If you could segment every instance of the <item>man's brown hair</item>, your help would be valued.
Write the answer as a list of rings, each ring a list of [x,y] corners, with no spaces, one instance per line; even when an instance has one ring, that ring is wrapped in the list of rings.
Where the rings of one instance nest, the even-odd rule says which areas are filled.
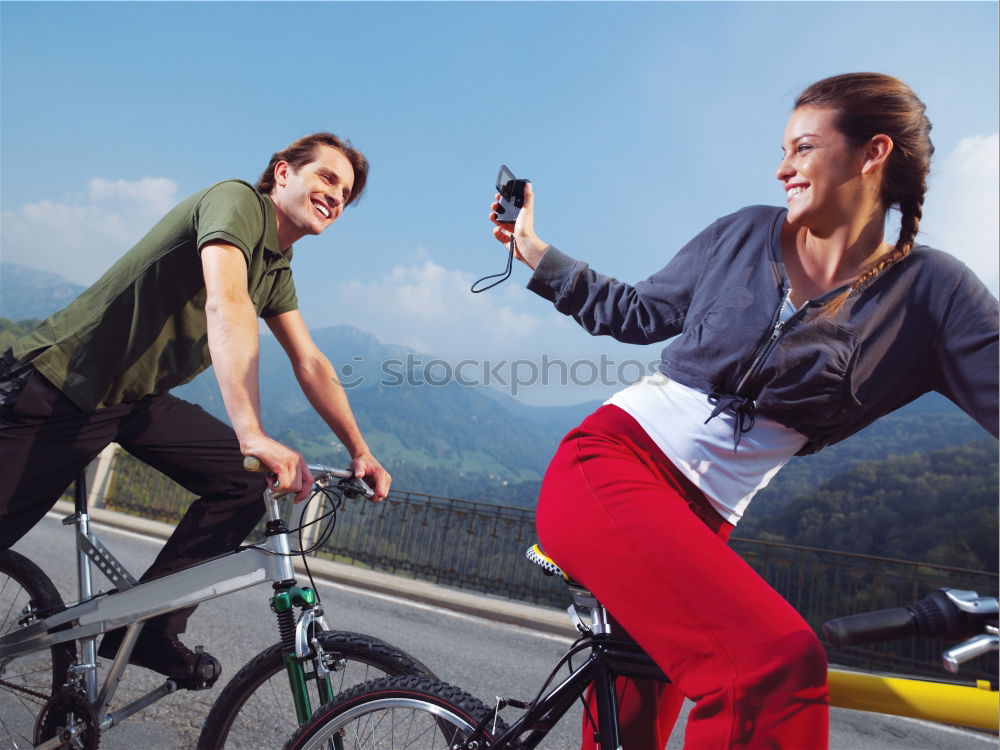
[[[354,182],[350,197],[345,206],[353,205],[360,199],[367,181],[369,163],[362,153],[351,146],[350,142],[328,132],[318,132],[298,139],[283,150],[273,154],[268,165],[259,178],[256,187],[263,194],[270,194],[274,186],[274,169],[279,161],[286,161],[292,169],[297,170],[314,159],[317,146],[326,145],[335,148],[346,156],[351,163],[354,173]]]

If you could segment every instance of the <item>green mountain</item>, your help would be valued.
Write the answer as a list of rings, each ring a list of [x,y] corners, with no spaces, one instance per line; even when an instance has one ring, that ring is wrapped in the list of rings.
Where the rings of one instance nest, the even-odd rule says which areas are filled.
[[[998,463],[997,442],[990,438],[932,451],[861,462],[821,484],[816,490],[771,508],[770,514],[750,515],[738,526],[738,536],[868,554],[971,569],[997,571],[998,547],[998,514],[997,505]]]
[[[0,353],[5,352],[13,343],[17,338],[30,332],[41,322],[39,318],[32,318],[16,321],[12,321],[0,316]]]
[[[767,518],[778,512],[789,502],[799,503],[796,499],[813,491],[828,479],[846,472],[863,462],[932,451],[949,446],[960,446],[974,440],[993,440],[984,430],[949,400],[937,393],[931,393],[884,417],[850,438],[810,456],[793,458],[771,483],[754,498],[750,513],[755,518]]]
[[[766,538],[794,543],[924,559],[921,549],[960,565],[991,555],[981,542],[971,554],[932,538],[936,521],[954,512],[969,519],[969,534],[996,537],[996,441],[944,397],[930,393],[856,435],[811,457],[794,458],[755,500],[735,536]],[[428,373],[418,368],[405,377],[407,361],[432,359],[403,347],[382,344],[371,335],[350,327],[330,327],[311,331],[317,343],[338,369],[359,423],[373,450],[393,475],[396,489],[533,508],[543,473],[562,436],[597,406],[597,402],[569,407],[530,407],[486,386],[428,385]],[[300,393],[283,352],[272,337],[261,339],[260,372],[263,418],[271,434],[302,451],[310,461],[329,463],[345,462],[346,454]],[[175,391],[179,396],[198,403],[222,419],[227,419],[212,371]],[[26,276],[37,282],[36,295],[53,305],[61,293],[59,276]],[[33,327],[37,320],[0,320],[0,347]],[[867,524],[889,518],[900,528],[895,538],[867,529]],[[22,308],[4,296],[4,308],[13,318],[32,318],[35,307]],[[899,546],[905,538],[921,540],[915,549]],[[906,513],[907,503],[928,511]],[[430,379],[437,384],[444,380],[439,371]]]
[[[428,385],[423,373],[415,372],[408,382],[400,376],[419,355],[403,347],[382,345],[372,336],[351,327],[329,327],[312,331],[315,342],[334,364],[347,388],[353,411],[372,450],[393,474],[394,486],[405,490],[532,507],[541,477],[563,434],[596,407],[596,403],[567,407],[528,407],[499,392],[456,384]],[[262,416],[271,434],[300,450],[309,460],[331,462],[347,460],[345,452],[299,390],[283,352],[273,338],[262,337],[260,358]],[[198,403],[221,418],[226,419],[218,387],[210,372],[175,391],[179,396]],[[440,383],[445,372],[430,372],[430,381]]]

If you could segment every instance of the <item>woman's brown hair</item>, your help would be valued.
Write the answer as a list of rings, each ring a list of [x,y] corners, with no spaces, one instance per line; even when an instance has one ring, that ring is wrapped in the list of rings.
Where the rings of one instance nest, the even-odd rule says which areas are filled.
[[[831,313],[840,308],[848,296],[882,271],[906,256],[913,247],[920,223],[931,159],[934,149],[929,134],[932,126],[925,114],[925,105],[905,83],[891,76],[875,73],[850,73],[827,78],[810,85],[796,99],[795,108],[810,106],[832,109],[834,113],[834,127],[857,147],[867,143],[874,135],[883,134],[892,139],[893,147],[883,172],[880,196],[885,209],[898,208],[901,216],[900,231],[894,249],[863,270],[859,277],[847,291],[828,303],[826,312]]]
[[[369,167],[369,163],[362,153],[351,146],[350,142],[329,132],[318,132],[298,139],[283,150],[273,154],[267,167],[260,176],[256,185],[257,190],[263,194],[269,194],[274,186],[274,169],[279,161],[286,161],[295,171],[314,159],[316,148],[322,144],[335,148],[345,155],[351,163],[354,173],[354,182],[350,197],[345,206],[353,205],[360,199],[366,183]]]

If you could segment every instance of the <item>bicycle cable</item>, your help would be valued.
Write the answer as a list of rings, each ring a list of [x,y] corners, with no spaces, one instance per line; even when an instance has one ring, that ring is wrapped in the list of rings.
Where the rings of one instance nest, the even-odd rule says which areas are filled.
[[[536,705],[555,678],[560,669],[566,664],[571,666],[571,659],[577,653],[590,647],[590,643],[584,643],[585,638],[580,638],[572,644],[570,648],[559,660],[544,682],[531,704]]]
[[[338,487],[317,487],[304,502],[300,518],[305,517],[309,506],[318,496],[322,496],[324,502],[329,503],[329,510],[310,521],[286,530],[287,534],[297,534],[300,549],[290,550],[286,553],[273,551],[263,546],[264,541],[253,544],[240,545],[239,549],[254,548],[271,555],[283,557],[301,557],[311,587],[316,596],[316,602],[321,600],[308,561],[308,556],[323,547],[335,530],[338,512],[343,503],[345,493]],[[326,520],[330,519],[318,534],[315,542],[305,549],[304,530]]]
[[[308,555],[322,548],[335,530],[337,519],[337,515],[344,498],[343,492],[327,487],[322,487],[307,500],[307,505],[313,501],[317,495],[322,494],[325,502],[329,503],[330,511],[305,524],[300,524],[297,530],[300,550],[299,551],[311,588],[315,594],[317,603],[322,601],[308,562]],[[307,549],[303,549],[304,541],[303,531],[308,527],[319,523],[327,518],[331,519],[322,529],[313,545]]]
[[[578,694],[578,699],[581,703],[591,729],[595,736],[595,742],[599,743],[597,725],[590,707],[583,693]],[[571,674],[573,673],[572,661],[571,660],[575,652],[571,650],[566,656],[567,665]],[[580,643],[581,639],[575,643]]]

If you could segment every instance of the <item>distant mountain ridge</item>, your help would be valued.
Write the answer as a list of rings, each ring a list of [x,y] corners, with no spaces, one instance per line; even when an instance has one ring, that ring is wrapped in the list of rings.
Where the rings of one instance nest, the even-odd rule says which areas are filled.
[[[484,393],[485,386],[465,387],[453,382],[442,385],[395,385],[397,378],[386,376],[383,368],[415,354],[410,348],[380,344],[374,336],[348,326],[319,328],[311,332],[319,348],[331,359],[344,381],[353,411],[369,445],[394,476],[395,486],[413,491],[496,501],[496,495],[522,505],[532,504],[537,485],[562,435],[598,405],[594,403],[567,407],[528,407],[501,393]],[[260,374],[262,418],[274,436],[299,448],[310,461],[346,460],[346,453],[300,392],[284,354],[273,337],[261,337]],[[180,396],[198,403],[220,418],[226,418],[217,383],[209,372],[175,391]],[[522,498],[511,498],[515,486],[526,490]]]
[[[338,369],[361,428],[373,451],[394,475],[395,486],[406,490],[532,507],[546,467],[562,436],[596,408],[597,402],[567,407],[532,407],[485,386],[408,384],[386,374],[399,372],[407,358],[432,359],[401,346],[383,344],[369,334],[350,326],[313,329],[313,338]],[[930,394],[882,419],[849,440],[809,457],[794,459],[753,502],[753,517],[764,521],[773,513],[784,513],[791,500],[815,491],[822,483],[861,462],[926,452],[992,438],[948,400],[936,394]],[[328,462],[347,459],[343,449],[306,401],[277,342],[270,335],[261,338],[260,377],[263,418],[271,434],[301,450],[310,460]],[[225,420],[226,414],[214,376],[210,371],[174,392]],[[49,305],[71,286],[54,274],[14,270]],[[33,308],[5,295],[3,308],[12,319],[40,317]],[[10,340],[15,326],[7,324],[0,332]],[[9,263],[1,267],[7,280]]]
[[[0,316],[14,320],[36,318],[44,318],[65,306],[83,291],[85,287],[72,283],[55,273],[37,270],[18,264],[0,261]]]

